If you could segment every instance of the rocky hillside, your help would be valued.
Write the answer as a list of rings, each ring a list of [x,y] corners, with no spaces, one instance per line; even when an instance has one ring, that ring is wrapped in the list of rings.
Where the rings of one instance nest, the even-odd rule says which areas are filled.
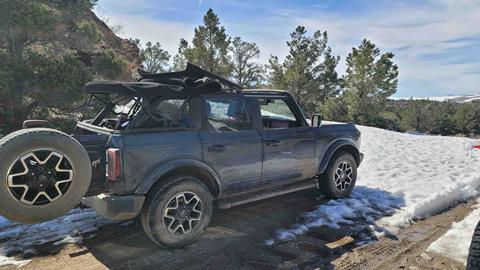
[[[129,63],[129,71],[140,65],[139,50],[137,45],[129,40],[118,37],[110,28],[107,24],[97,17],[94,11],[88,10],[87,14],[87,18],[90,22],[94,23],[102,38],[95,44],[89,44],[86,46],[80,42],[73,43],[72,46],[76,47],[78,54],[83,62],[90,66],[95,62],[95,58],[101,55],[104,50],[111,49]]]
[[[77,0],[73,1],[59,0],[40,0],[36,1],[6,1],[0,11],[0,53],[3,48],[8,53],[19,55],[27,51],[34,51],[46,56],[60,56],[71,53],[76,54],[83,63],[97,71],[95,66],[103,54],[110,53],[110,60],[119,58],[118,62],[123,65],[127,64],[128,68],[121,69],[126,73],[131,69],[139,65],[139,49],[135,43],[127,39],[123,39],[115,35],[108,25],[98,18],[92,10],[97,0]],[[123,75],[119,77],[128,79]],[[110,76],[100,76],[105,78]]]
[[[135,43],[119,37],[101,20],[91,11],[98,0],[66,0],[4,1],[0,0],[0,133],[4,134],[20,128],[24,119],[50,119],[53,127],[66,130],[71,127],[78,114],[84,112],[82,106],[85,96],[84,86],[88,81],[101,79],[114,80],[132,80],[131,70],[140,64],[139,49]]]

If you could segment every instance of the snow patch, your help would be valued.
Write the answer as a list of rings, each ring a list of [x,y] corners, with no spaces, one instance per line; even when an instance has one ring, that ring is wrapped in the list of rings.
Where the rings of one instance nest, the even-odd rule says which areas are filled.
[[[459,222],[452,223],[451,229],[447,231],[444,235],[439,238],[428,247],[427,251],[436,253],[447,257],[466,265],[467,261],[467,258],[471,241],[475,228],[477,224],[480,220],[480,204],[477,205],[475,210],[470,213],[466,218]]]
[[[16,260],[12,255],[30,255],[36,251],[31,247],[34,246],[54,242],[54,245],[59,245],[67,243],[81,243],[82,239],[82,234],[90,233],[97,230],[100,227],[114,222],[100,216],[91,209],[83,209],[77,208],[72,210],[64,216],[48,222],[31,225],[25,225],[16,223],[8,220],[0,216],[0,266],[5,265],[14,265],[19,267],[28,264],[29,260]]]
[[[12,258],[7,257],[2,255],[0,255],[0,267],[4,266],[11,265],[15,266],[19,268],[24,266],[31,262],[31,260],[16,260]],[[0,253],[2,253],[2,249],[0,249]]]
[[[359,225],[355,230],[360,231],[368,228],[375,235],[382,235],[389,232],[385,229],[375,225],[375,221],[384,216],[391,215],[398,209],[405,205],[403,198],[381,190],[368,188],[363,186],[357,186],[349,198],[334,200],[329,201],[316,207],[316,210],[302,214],[303,223],[294,226],[288,230],[278,230],[275,239],[266,240],[265,244],[271,245],[276,241],[280,241],[292,239],[299,235],[304,234],[313,228],[324,226],[335,229],[339,229],[343,225]]]

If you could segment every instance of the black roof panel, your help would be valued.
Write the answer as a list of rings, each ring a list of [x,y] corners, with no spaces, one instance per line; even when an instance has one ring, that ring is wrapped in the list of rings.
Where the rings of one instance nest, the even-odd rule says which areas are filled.
[[[176,72],[171,72],[155,74],[149,74],[139,70],[141,78],[138,82],[102,81],[94,81],[86,84],[86,92],[93,94],[111,94],[115,93],[127,95],[138,96],[146,98],[151,98],[159,96],[166,96],[175,98],[179,98],[203,94],[225,91],[233,91],[240,92],[242,88],[238,85],[189,63],[184,71]]]

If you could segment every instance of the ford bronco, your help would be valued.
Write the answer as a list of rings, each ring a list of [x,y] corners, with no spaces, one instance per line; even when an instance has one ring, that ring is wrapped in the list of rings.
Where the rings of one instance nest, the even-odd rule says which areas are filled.
[[[208,225],[214,208],[227,208],[265,198],[314,187],[330,198],[344,198],[352,192],[363,155],[359,152],[360,132],[353,124],[322,124],[320,115],[314,115],[309,124],[295,99],[287,91],[259,90],[244,90],[239,86],[189,63],[184,71],[156,74],[140,72],[141,78],[136,82],[123,82],[105,81],[87,83],[86,88],[91,100],[103,105],[101,111],[92,119],[78,122],[73,135],[44,127],[45,121],[26,121],[24,129],[11,133],[0,140],[0,215],[20,223],[35,223],[50,220],[64,214],[81,203],[94,209],[101,215],[109,219],[124,220],[140,216],[143,227],[150,239],[160,246],[181,247],[192,243]]]

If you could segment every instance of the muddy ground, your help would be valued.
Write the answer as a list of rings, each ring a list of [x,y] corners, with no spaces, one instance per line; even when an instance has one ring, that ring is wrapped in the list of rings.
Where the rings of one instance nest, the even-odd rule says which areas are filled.
[[[125,225],[109,225],[96,232],[92,239],[85,239],[82,244],[72,244],[61,247],[45,245],[36,248],[40,253],[32,258],[32,262],[21,269],[177,269],[356,269],[466,269],[463,265],[441,256],[424,252],[427,247],[450,228],[452,222],[461,220],[469,213],[474,202],[464,203],[437,215],[417,223],[401,231],[393,237],[383,237],[373,243],[361,245],[360,232],[353,227],[345,226],[338,230],[319,228],[295,239],[268,246],[263,243],[274,236],[276,230],[282,228],[286,229],[298,222],[302,212],[310,211],[326,200],[317,198],[314,190],[307,190],[226,210],[217,210],[214,214],[210,227],[196,243],[184,249],[168,250],[159,248],[150,242],[144,234],[138,221]],[[0,267],[0,270],[16,269],[12,267]]]

